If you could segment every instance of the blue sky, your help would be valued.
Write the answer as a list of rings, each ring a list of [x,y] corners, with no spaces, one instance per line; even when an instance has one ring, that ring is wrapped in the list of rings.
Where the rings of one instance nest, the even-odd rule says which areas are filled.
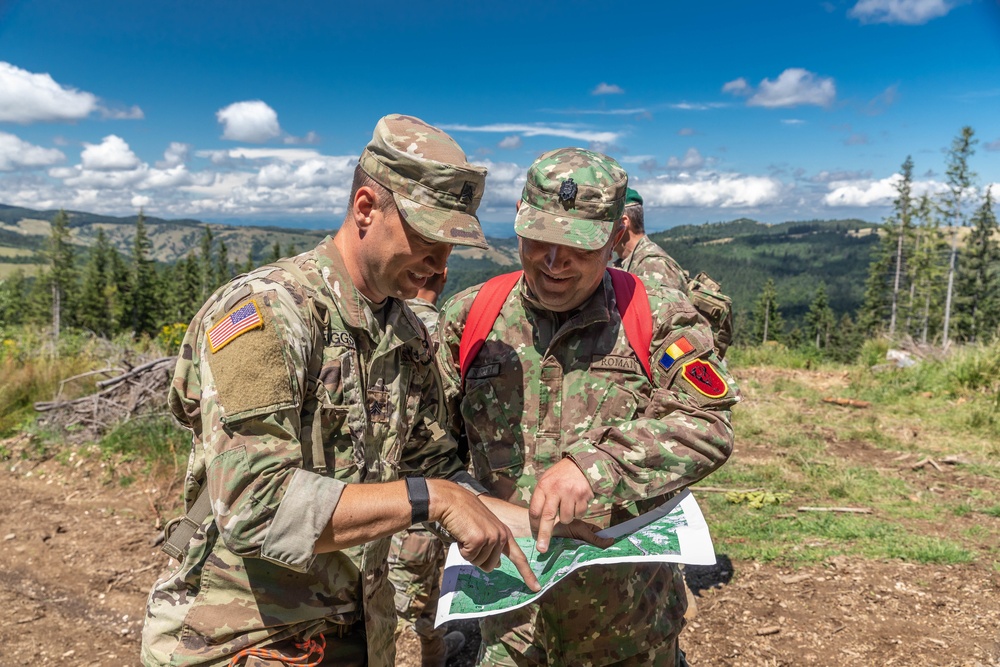
[[[543,151],[570,145],[594,148],[617,158],[630,173],[630,182],[645,198],[649,228],[751,217],[765,222],[850,216],[878,222],[889,211],[899,166],[911,154],[919,192],[942,189],[947,149],[964,124],[974,128],[978,142],[971,164],[979,188],[1000,183],[1000,0],[802,0],[627,3],[591,2],[332,2],[39,0],[0,3],[0,203],[128,215],[143,207],[149,216],[335,228],[342,218],[353,167],[379,116],[406,112],[449,130],[475,162],[488,166],[489,176],[481,217],[492,234],[508,234],[526,168]]]

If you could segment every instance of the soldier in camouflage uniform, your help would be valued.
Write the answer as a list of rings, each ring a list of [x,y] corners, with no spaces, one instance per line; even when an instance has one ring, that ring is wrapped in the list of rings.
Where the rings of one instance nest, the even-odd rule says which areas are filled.
[[[624,231],[621,238],[615,245],[614,249],[619,258],[612,265],[637,276],[646,284],[655,283],[687,293],[687,274],[673,258],[661,247],[650,239],[645,232],[644,221],[643,198],[633,189],[628,187],[623,217]]]
[[[409,625],[420,639],[422,667],[443,667],[450,656],[458,652],[465,645],[465,636],[459,631],[446,632],[445,626],[434,628],[440,591],[440,580],[447,553],[443,541],[423,524],[416,524],[392,536],[389,556],[389,579],[395,590],[394,598],[398,620],[396,632],[397,638]],[[406,301],[411,310],[424,324],[432,337],[436,329],[439,312],[436,305],[447,279],[447,268],[444,272],[431,276],[415,297]]]
[[[453,433],[467,434],[475,476],[497,497],[529,509],[529,527],[509,523],[517,534],[536,533],[538,552],[546,552],[553,527],[577,519],[602,527],[617,524],[664,501],[665,497],[705,477],[725,462],[734,445],[729,409],[740,397],[732,378],[713,350],[712,331],[682,292],[653,284],[646,285],[653,322],[650,350],[651,376],[647,376],[625,333],[611,279],[605,268],[618,238],[628,176],[614,160],[583,149],[561,149],[543,155],[530,167],[515,224],[524,274],[508,296],[491,331],[461,382],[458,349],[478,286],[459,293],[443,306],[438,350]],[[676,641],[683,624],[685,586],[674,564],[624,563],[578,569],[534,604],[482,620],[481,665],[676,665],[681,660]]]
[[[173,414],[193,431],[193,446],[184,486],[190,537],[178,550],[174,534],[166,539],[181,562],[159,578],[149,595],[141,652],[144,665],[361,665],[392,666],[395,617],[386,563],[390,535],[417,521],[432,519],[451,532],[471,560],[487,570],[497,565],[502,551],[518,563],[530,588],[538,585],[511,533],[473,494],[482,492],[456,455],[456,442],[444,432],[440,381],[427,331],[400,299],[414,296],[430,275],[442,271],[453,244],[487,247],[475,213],[483,192],[486,171],[470,164],[451,137],[413,117],[393,115],[381,119],[359,160],[347,213],[339,232],[305,253],[253,271],[218,289],[193,319],[182,346],[168,399]],[[434,480],[397,481],[400,469],[418,470]]]

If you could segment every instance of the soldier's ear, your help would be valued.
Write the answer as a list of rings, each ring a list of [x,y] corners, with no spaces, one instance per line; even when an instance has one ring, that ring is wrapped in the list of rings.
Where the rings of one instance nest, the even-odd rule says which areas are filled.
[[[352,205],[352,215],[355,223],[359,229],[364,229],[370,226],[372,212],[376,210],[377,204],[377,197],[375,191],[371,188],[367,186],[361,186],[356,191]]]
[[[618,226],[617,230],[612,233],[613,243],[612,241],[611,247],[613,248],[617,247],[624,237],[626,230],[628,227],[628,220],[627,216],[623,216],[622,223]]]

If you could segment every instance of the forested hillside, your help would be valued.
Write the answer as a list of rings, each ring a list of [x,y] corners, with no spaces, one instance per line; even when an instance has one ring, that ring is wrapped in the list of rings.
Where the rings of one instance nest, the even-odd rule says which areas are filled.
[[[859,220],[806,221],[766,225],[747,218],[725,223],[678,227],[649,236],[664,248],[693,276],[703,270],[722,284],[724,291],[732,297],[735,311],[747,316],[768,278],[773,279],[781,302],[782,311],[788,321],[800,320],[806,313],[820,283],[825,283],[831,308],[839,315],[856,311],[864,297],[864,282],[873,249],[878,244],[877,225]]]

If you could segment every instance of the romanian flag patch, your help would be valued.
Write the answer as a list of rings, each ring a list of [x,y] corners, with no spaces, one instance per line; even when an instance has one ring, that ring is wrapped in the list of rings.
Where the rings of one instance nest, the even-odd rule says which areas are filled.
[[[219,350],[234,339],[247,331],[263,326],[263,319],[255,301],[251,300],[246,304],[235,309],[229,313],[208,330],[207,337],[210,349],[214,353]]]
[[[665,353],[659,361],[660,365],[665,369],[669,370],[676,360],[691,352],[694,348],[686,338],[683,336],[666,348]]]
[[[714,366],[700,359],[696,359],[682,365],[682,375],[698,392],[710,398],[720,398],[726,395],[730,388]]]

